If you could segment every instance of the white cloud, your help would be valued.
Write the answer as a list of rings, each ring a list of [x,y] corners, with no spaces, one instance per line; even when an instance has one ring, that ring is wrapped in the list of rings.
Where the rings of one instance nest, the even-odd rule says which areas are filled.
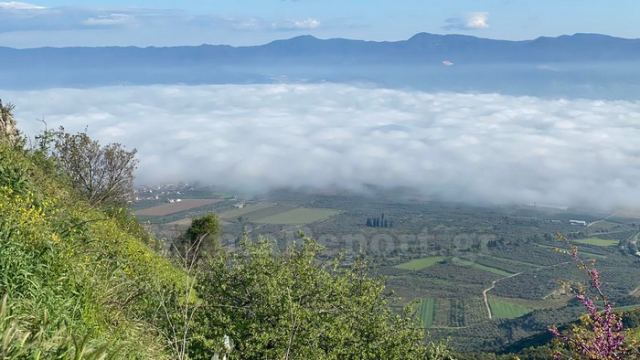
[[[33,4],[28,3],[11,1],[12,2],[0,2],[0,9],[5,10],[41,10],[46,9],[45,7]]]
[[[250,17],[225,17],[214,14],[202,15],[192,15],[180,10],[132,8],[112,8],[108,9],[85,7],[56,7],[48,8],[28,3],[18,2],[0,2],[0,33],[6,32],[51,31],[74,31],[93,30],[98,27],[120,28],[134,24],[140,25],[139,29],[160,29],[164,31],[167,27],[184,30],[195,31],[200,31],[204,28],[222,30],[239,30],[261,32],[292,31],[300,31],[318,29],[321,25],[321,21],[313,17],[297,19],[290,19]]]
[[[221,25],[229,25],[234,29],[238,30],[261,31],[285,31],[308,30],[313,30],[318,28],[321,26],[321,22],[317,19],[311,18],[292,20],[280,20],[272,21],[261,18],[231,18],[229,17],[221,18],[213,16],[215,17],[202,17],[198,19],[198,23],[207,23]]]
[[[296,20],[292,20],[286,21],[279,23],[274,23],[274,28],[284,30],[311,30],[319,28],[321,24],[319,20],[312,18],[306,18],[308,19]]]
[[[564,205],[637,208],[640,201],[640,149],[637,144],[640,134],[640,102],[626,101],[559,100],[484,94],[428,93],[325,84],[321,85],[252,85],[120,87],[89,89],[61,89],[4,93],[2,97],[16,102],[22,127],[33,133],[40,125],[35,119],[45,116],[50,126],[62,125],[71,130],[82,130],[88,125],[90,134],[105,141],[117,141],[138,149],[141,162],[139,177],[142,182],[155,182],[198,179],[203,182],[248,190],[263,190],[284,186],[321,188],[335,186],[358,190],[369,184],[386,187],[410,187],[431,196],[460,201],[485,201],[499,203],[546,203]]]
[[[135,21],[135,17],[130,14],[112,13],[88,18],[82,22],[84,25],[91,26],[116,26],[130,24]]]
[[[447,30],[478,30],[485,29],[489,28],[489,12],[474,12],[468,14],[464,17],[450,18],[445,21],[445,25],[443,28]]]

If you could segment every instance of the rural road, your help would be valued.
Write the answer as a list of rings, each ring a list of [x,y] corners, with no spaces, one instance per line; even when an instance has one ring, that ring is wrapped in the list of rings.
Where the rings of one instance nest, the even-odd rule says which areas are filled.
[[[522,274],[522,272],[514,274],[513,274],[509,276],[498,279],[493,281],[491,287],[488,288],[483,291],[483,297],[485,305],[487,310],[488,316],[490,320],[493,318],[492,312],[488,301],[488,292],[495,288],[496,284],[499,282]]]
[[[497,283],[523,274],[526,272],[519,272],[493,281],[490,287],[484,290],[483,291],[483,298],[488,315],[488,318],[491,320],[493,316],[488,300],[488,292],[494,289]],[[540,267],[532,271],[537,272],[541,270],[547,269],[564,265],[571,263],[568,261],[553,265],[545,266]]]

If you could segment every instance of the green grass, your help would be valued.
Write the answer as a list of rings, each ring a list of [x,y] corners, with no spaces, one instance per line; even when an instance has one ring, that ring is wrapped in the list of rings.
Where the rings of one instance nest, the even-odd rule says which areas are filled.
[[[615,246],[619,244],[619,241],[617,240],[603,239],[595,237],[591,237],[593,238],[588,238],[577,240],[574,241],[574,242],[582,244],[598,246],[604,247]]]
[[[425,328],[432,327],[434,319],[434,315],[436,308],[436,302],[434,298],[425,298],[420,301],[418,309],[418,315],[422,323]]]
[[[454,265],[469,267],[488,272],[503,276],[509,276],[513,274],[513,273],[500,269],[476,263],[472,261],[458,258],[454,258],[453,261]]]
[[[339,210],[332,209],[310,208],[297,208],[262,218],[255,221],[257,223],[263,224],[286,225],[302,225],[309,224],[325,220],[340,213]]]
[[[441,262],[445,259],[445,257],[439,256],[430,256],[432,257],[427,257],[413,260],[394,266],[399,269],[406,270],[417,271],[425,269]]]
[[[522,316],[532,311],[533,310],[523,305],[497,298],[491,297],[489,299],[489,304],[494,318],[501,319],[514,319]]]

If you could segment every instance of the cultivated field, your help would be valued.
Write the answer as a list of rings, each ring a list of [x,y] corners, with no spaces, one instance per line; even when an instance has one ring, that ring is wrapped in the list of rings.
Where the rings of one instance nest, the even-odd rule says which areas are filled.
[[[602,216],[558,211],[541,213],[534,209],[500,208],[481,209],[436,202],[401,202],[378,198],[352,198],[340,196],[280,193],[249,201],[243,209],[232,208],[234,200],[172,215],[167,222],[195,216],[204,211],[217,211],[223,220],[225,233],[240,237],[250,223],[254,224],[252,236],[266,235],[278,240],[288,240],[287,235],[298,230],[302,223],[312,236],[332,235],[338,239],[348,238],[361,239],[345,245],[345,241],[323,241],[328,256],[346,251],[351,257],[362,251],[373,265],[372,272],[385,278],[388,286],[397,296],[392,303],[397,309],[416,301],[416,316],[428,330],[433,339],[452,339],[464,350],[500,351],[504,345],[495,339],[507,339],[511,343],[538,334],[552,324],[561,325],[576,319],[576,310],[570,301],[573,297],[560,289],[560,281],[585,281],[585,275],[572,263],[570,255],[556,251],[567,246],[553,238],[556,233],[564,233],[578,248],[583,259],[598,259],[598,267],[608,284],[607,293],[621,305],[640,303],[640,259],[612,245],[629,243],[640,230],[636,220],[614,219],[599,220]],[[366,220],[381,214],[394,221],[393,228],[380,229],[367,227]],[[488,302],[494,319],[489,319],[482,293],[496,282],[495,287],[488,292]],[[571,226],[567,221],[578,218],[594,224],[587,228]],[[392,242],[380,243],[379,235],[389,236]],[[454,241],[460,235],[466,236],[463,242]],[[189,225],[186,218],[182,224]]]
[[[236,218],[258,211],[270,208],[276,205],[272,203],[258,203],[256,204],[251,204],[239,209],[235,209],[223,212],[224,213],[219,214],[219,217],[226,220],[236,219]]]
[[[594,237],[590,238],[589,238],[577,240],[575,242],[582,244],[598,246],[606,247],[610,246],[614,246],[618,245],[619,241],[615,240],[605,239]]]
[[[424,327],[428,328],[433,325],[435,310],[436,310],[435,305],[435,298],[425,298],[420,301],[418,309],[418,315]]]
[[[456,265],[470,267],[483,271],[491,272],[492,273],[503,276],[508,276],[513,274],[513,273],[498,268],[477,263],[477,262],[459,258],[454,258],[452,262]]]
[[[413,260],[397,265],[396,268],[404,270],[418,271],[432,266],[443,261],[446,257],[438,256],[433,256],[431,257],[427,257]]]
[[[489,305],[491,309],[493,317],[497,319],[514,319],[524,315],[532,311],[533,310],[523,305],[500,298],[494,297],[489,297]]]
[[[296,208],[273,215],[264,217],[255,221],[256,222],[262,224],[287,225],[303,225],[317,222],[325,220],[339,214],[340,211],[332,209],[308,208]]]
[[[136,216],[151,216],[155,217],[166,216],[182,212],[217,203],[223,200],[219,199],[186,199],[181,202],[177,203],[169,203],[156,206],[149,208],[136,211]]]
[[[480,298],[438,298],[436,299],[426,299],[422,300],[418,313],[425,327],[448,328],[458,328],[467,326],[481,322],[488,319],[486,310]],[[430,326],[428,322],[424,320],[430,320]],[[431,318],[428,312],[431,311]]]

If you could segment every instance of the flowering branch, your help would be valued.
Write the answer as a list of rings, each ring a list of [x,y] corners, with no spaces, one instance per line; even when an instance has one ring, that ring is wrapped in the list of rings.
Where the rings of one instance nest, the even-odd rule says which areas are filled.
[[[572,328],[569,335],[564,335],[554,326],[549,329],[556,339],[572,354],[584,359],[613,360],[624,359],[628,351],[625,342],[625,335],[622,320],[613,310],[612,304],[602,290],[601,276],[595,266],[595,261],[585,262],[579,257],[578,248],[574,245],[570,245],[569,253],[580,270],[585,271],[591,281],[588,289],[580,289],[574,290],[577,300],[583,305],[587,312],[586,316],[582,318],[581,324]],[[558,240],[568,243],[564,235],[557,235]],[[563,358],[562,352],[556,352],[555,359]],[[588,290],[596,294],[595,299],[589,296]],[[596,300],[601,302],[603,310],[598,307]]]

